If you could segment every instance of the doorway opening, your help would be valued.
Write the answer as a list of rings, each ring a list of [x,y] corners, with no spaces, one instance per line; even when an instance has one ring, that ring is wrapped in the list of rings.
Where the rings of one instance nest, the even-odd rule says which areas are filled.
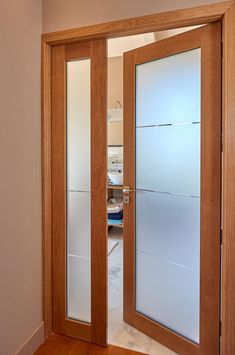
[[[232,179],[233,171],[229,163],[232,141],[232,128],[234,124],[231,118],[233,110],[232,100],[234,88],[230,73],[233,73],[233,38],[234,34],[233,21],[235,13],[232,1],[207,6],[178,10],[136,18],[117,21],[105,24],[46,34],[42,34],[42,128],[43,204],[43,249],[44,263],[43,280],[44,290],[43,294],[44,300],[43,312],[45,325],[45,334],[47,338],[52,329],[57,332],[52,315],[55,300],[52,296],[52,288],[54,297],[54,278],[55,269],[51,263],[55,254],[54,245],[54,221],[51,217],[55,211],[55,204],[51,203],[55,193],[64,192],[61,188],[56,190],[53,185],[51,177],[54,171],[53,157],[53,131],[52,126],[55,110],[60,119],[64,119],[64,88],[63,84],[64,68],[63,63],[67,49],[74,49],[73,41],[99,39],[99,45],[105,47],[106,39],[102,43],[103,38],[112,38],[118,35],[134,34],[143,31],[153,31],[153,23],[157,24],[155,29],[172,28],[188,24],[195,24],[208,23],[214,25],[215,21],[223,21],[223,34],[225,39],[222,52],[224,60],[217,68],[217,78],[221,79],[220,76],[222,67],[224,79],[222,89],[220,84],[221,80],[215,81],[216,76],[211,71],[205,70],[207,79],[209,74],[209,88],[212,93],[216,93],[215,87],[218,86],[217,95],[213,95],[216,105],[211,104],[211,95],[204,100],[204,108],[208,118],[208,111],[211,121],[211,113],[216,113],[214,106],[219,107],[222,100],[224,108],[222,116],[224,139],[224,157],[223,184],[222,188],[224,197],[222,203],[224,212],[223,227],[223,239],[224,245],[222,255],[223,275],[222,282],[223,296],[220,303],[223,310],[221,322],[209,322],[214,319],[212,311],[209,318],[205,316],[212,307],[204,307],[203,319],[201,323],[203,330],[202,348],[194,350],[208,353],[204,345],[214,344],[218,347],[218,342],[210,342],[211,324],[216,331],[218,340],[222,322],[221,347],[223,351],[228,351],[233,348],[233,339],[231,329],[232,290],[231,275],[232,256],[231,247],[231,224],[232,202],[230,198],[234,179]],[[97,297],[93,297],[93,306],[98,305],[99,314],[94,313],[95,317],[94,321],[89,327],[79,323],[83,330],[89,329],[88,334],[75,334],[74,328],[63,330],[64,334],[71,334],[80,339],[85,339],[83,335],[97,344],[106,345],[106,305],[106,280],[104,285],[99,281],[98,303],[96,301]],[[97,82],[99,90],[95,90],[103,101],[103,106],[94,112],[101,112],[100,126],[106,117],[106,60],[106,47],[103,56],[99,56],[104,65],[99,65],[99,69],[105,68]],[[189,344],[177,338],[177,334],[166,334],[165,330],[161,328],[164,334],[158,334],[158,340],[167,346],[171,347],[181,354],[182,347]],[[99,267],[104,265],[105,273],[107,260],[106,243],[106,222],[100,239],[104,236],[101,246],[103,258],[97,262]],[[210,43],[213,49],[218,49],[217,54],[210,58],[212,63],[215,57],[221,60],[221,38],[216,45],[215,36],[211,36]],[[215,296],[219,297],[219,292],[213,292],[211,297],[207,297],[209,301],[219,304],[218,300],[214,301]],[[64,263],[60,281],[65,295],[64,268]],[[64,319],[66,315],[62,304],[59,310],[60,319]],[[203,280],[211,281],[214,279],[203,270]],[[104,219],[107,219],[105,206],[107,200],[105,192],[103,202]],[[57,92],[57,97],[53,97],[54,89],[51,83],[60,88]],[[99,275],[101,270],[96,271],[97,260],[95,260],[94,276]],[[203,36],[204,53],[208,55],[207,47]],[[209,267],[210,263],[205,250],[204,259]],[[106,192],[106,178],[102,177],[104,183],[102,191]],[[59,150],[57,157],[61,158],[64,153]],[[72,325],[71,319],[66,319],[67,325]],[[211,288],[207,284],[206,293],[210,292]],[[218,93],[220,89],[223,93],[222,98]],[[128,181],[128,186],[135,186]],[[220,143],[221,136],[217,134]],[[222,244],[221,232],[220,230],[220,239]],[[217,275],[220,274],[217,266]],[[61,273],[56,269],[57,275]],[[61,75],[55,75],[58,71]],[[105,166],[103,170],[106,176]],[[94,281],[98,281],[95,276]]]
[[[124,120],[123,109],[123,104],[124,100],[123,93],[123,53],[138,48],[193,29],[200,26],[187,27],[171,30],[117,38],[108,40],[108,97],[107,128],[108,136],[107,142],[108,162],[107,173],[108,177],[107,200],[108,228],[108,343],[129,349],[149,354],[158,354],[171,355],[176,354],[153,339],[126,323],[123,319],[123,294],[125,291],[123,288],[123,274],[124,270],[123,255],[124,251],[123,234],[123,230],[125,226],[125,216],[123,213],[124,200],[123,191],[123,174],[125,167],[124,154],[123,125]]]

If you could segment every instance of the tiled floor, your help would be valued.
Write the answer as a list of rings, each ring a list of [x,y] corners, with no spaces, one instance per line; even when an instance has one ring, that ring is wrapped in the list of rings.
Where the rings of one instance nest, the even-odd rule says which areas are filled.
[[[123,308],[123,250],[122,229],[114,228],[109,234],[110,238],[119,240],[118,244],[109,256],[109,321],[108,334],[109,344],[111,344],[152,355],[175,355],[175,353],[160,344],[127,324],[123,320],[122,312]]]

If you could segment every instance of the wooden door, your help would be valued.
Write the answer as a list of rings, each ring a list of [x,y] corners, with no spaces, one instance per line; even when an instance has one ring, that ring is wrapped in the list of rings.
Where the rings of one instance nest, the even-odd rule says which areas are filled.
[[[127,198],[124,208],[124,320],[136,328],[178,353],[187,355],[200,354],[219,354],[220,318],[220,283],[221,163],[221,23],[215,23],[124,53],[124,194]]]
[[[107,241],[106,206],[106,75],[107,68],[105,40],[96,40],[92,41],[53,46],[52,51],[52,223],[53,245],[53,331],[100,345],[106,345],[107,301],[107,288],[106,284],[107,274],[107,254],[106,245]]]

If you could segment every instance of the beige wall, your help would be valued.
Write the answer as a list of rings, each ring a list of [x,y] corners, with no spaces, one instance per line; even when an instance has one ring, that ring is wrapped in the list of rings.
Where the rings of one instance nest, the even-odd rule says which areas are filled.
[[[0,11],[0,41],[1,45],[0,66],[0,203],[0,326],[0,355],[14,355],[40,326],[42,322],[41,251],[41,195],[40,152],[40,40],[42,12],[40,0],[1,0]],[[25,350],[22,354],[26,355]]]
[[[194,6],[219,2],[215,0],[177,0],[179,1],[170,0],[109,0],[43,0],[43,31],[47,32],[87,25],[136,16],[141,16],[147,14]]]
[[[1,83],[0,88],[0,151],[1,171],[0,198],[0,261],[1,291],[0,314],[0,355],[14,355],[42,324],[42,302],[41,275],[42,271],[41,256],[41,193],[40,152],[40,43],[41,21],[41,0],[1,0],[0,25],[0,41],[1,45],[0,70]],[[215,2],[214,0],[181,0],[177,1],[145,0],[121,0],[117,1],[105,0],[43,0],[44,10],[44,17],[43,26],[44,32],[86,25],[157,12]],[[23,350],[21,355],[33,354],[33,346],[29,346],[27,353]]]
[[[121,101],[120,102],[123,108],[123,58],[121,55],[120,57],[116,57],[108,58],[108,108],[110,109],[114,109],[117,101]]]
[[[110,122],[108,125],[108,145],[123,145],[123,122],[121,121],[119,122]]]
[[[123,108],[123,56],[115,57],[108,58],[108,109],[114,109],[118,100]],[[123,122],[113,122],[108,125],[108,145],[123,145]]]

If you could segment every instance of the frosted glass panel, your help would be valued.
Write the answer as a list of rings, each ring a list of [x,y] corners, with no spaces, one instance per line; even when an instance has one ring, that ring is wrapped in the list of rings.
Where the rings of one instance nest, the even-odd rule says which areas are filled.
[[[200,122],[200,49],[193,50],[142,64],[136,66],[136,122],[137,126],[144,126],[148,125],[185,122]]]
[[[70,255],[68,257],[68,285],[67,290],[68,308],[67,315],[69,318],[76,319],[87,322],[91,322],[91,304],[90,299],[91,289],[91,281],[90,258],[79,257]]]
[[[200,124],[180,125],[162,126],[139,128],[136,131],[136,187],[140,189],[144,189],[165,192],[169,192],[194,196],[200,196]]]
[[[136,66],[136,223],[136,310],[146,316],[194,342],[199,344],[200,324],[200,150],[200,74],[200,48],[190,51]]]
[[[197,343],[199,342],[199,322],[198,317],[199,309],[198,296],[197,298],[199,285],[195,283],[195,279],[197,279],[197,275],[194,270],[178,265],[155,256],[146,254],[142,252],[137,251],[138,277],[137,310],[152,319]]]
[[[90,125],[90,73],[91,59],[82,60],[67,62],[67,114],[68,124],[73,124]]]
[[[90,234],[91,230],[90,201],[90,193],[78,192],[68,192],[67,206],[68,226],[68,250],[69,254],[75,255],[79,256],[90,257]]]
[[[199,250],[200,244],[198,236],[200,232],[200,199],[196,198],[167,194],[140,191],[136,195],[136,225],[137,229],[136,234],[137,237],[136,246],[139,251],[158,256],[165,260],[170,260],[190,268],[196,268],[199,270],[198,260],[199,262]],[[144,235],[144,238],[137,238]]]
[[[200,272],[199,268],[200,254],[200,242],[198,237],[200,232],[200,199],[174,195],[142,191],[136,193],[136,267],[136,306],[138,311],[189,338],[198,342],[199,338],[199,292]]]
[[[91,222],[90,181],[90,167],[91,163],[90,152],[90,59],[67,62],[67,317],[90,323],[91,321],[91,275],[90,264],[91,252],[90,248],[91,240]]]
[[[68,153],[67,160],[67,182],[69,190],[90,191],[90,126],[86,125],[68,125],[67,132],[68,137],[67,146]]]

